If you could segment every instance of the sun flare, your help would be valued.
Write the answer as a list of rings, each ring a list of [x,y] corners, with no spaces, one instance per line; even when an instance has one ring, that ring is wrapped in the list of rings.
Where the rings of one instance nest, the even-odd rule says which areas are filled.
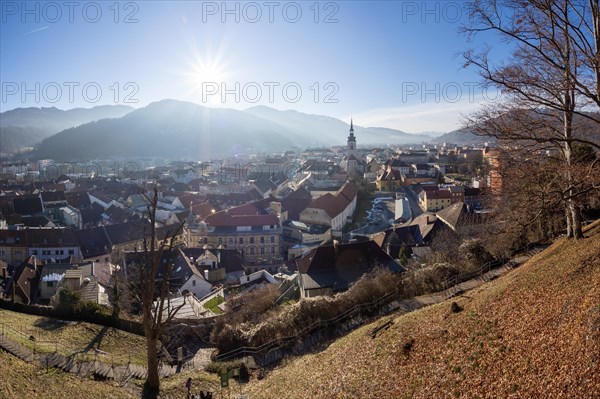
[[[201,63],[196,66],[194,73],[194,77],[195,83],[201,85],[204,83],[215,83],[219,84],[225,81],[227,77],[227,75],[223,67],[216,63]]]

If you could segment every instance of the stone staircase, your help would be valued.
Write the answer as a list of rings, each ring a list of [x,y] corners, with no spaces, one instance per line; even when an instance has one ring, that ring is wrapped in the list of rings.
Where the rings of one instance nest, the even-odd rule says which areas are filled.
[[[147,368],[143,366],[131,363],[123,365],[117,365],[104,362],[97,360],[89,361],[78,359],[78,354],[67,356],[56,352],[50,353],[35,353],[29,348],[18,343],[7,336],[0,334],[0,349],[5,351],[27,362],[36,364],[39,366],[48,368],[51,367],[83,377],[93,376],[97,378],[108,379],[118,381],[125,381],[133,378],[142,380],[147,378]],[[172,376],[178,372],[177,366],[163,365],[159,366],[159,374],[161,378],[167,378]]]

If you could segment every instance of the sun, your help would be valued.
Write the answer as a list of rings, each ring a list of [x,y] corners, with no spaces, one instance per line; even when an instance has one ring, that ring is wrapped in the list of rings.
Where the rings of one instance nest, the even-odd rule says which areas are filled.
[[[212,105],[219,105],[222,96],[213,93],[218,93],[223,84],[227,85],[228,79],[231,79],[231,75],[228,71],[225,64],[221,58],[215,57],[194,57],[188,64],[184,73],[188,94],[193,98],[201,98],[204,103]],[[209,92],[214,94],[215,95],[205,95]]]
[[[227,74],[222,66],[215,62],[211,63],[207,63],[201,62],[194,69],[194,73],[195,83],[201,85],[204,83],[215,83],[219,84],[223,82],[227,79]]]
[[[178,81],[184,88],[185,94],[185,98],[196,101],[197,99],[201,99],[203,103],[208,103],[212,105],[217,105],[221,97],[220,93],[221,87],[232,84],[232,80],[239,76],[239,71],[234,68],[235,63],[232,62],[231,55],[227,50],[228,46],[226,41],[217,44],[213,42],[208,42],[201,45],[192,40],[189,42],[189,50],[185,56],[183,64],[176,67],[176,73],[179,77]],[[213,93],[209,96],[207,93]]]

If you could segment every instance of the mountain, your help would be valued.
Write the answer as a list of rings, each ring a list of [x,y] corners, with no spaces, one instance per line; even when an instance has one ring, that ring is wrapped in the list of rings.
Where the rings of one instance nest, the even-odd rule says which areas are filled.
[[[281,111],[265,106],[257,106],[245,110],[252,114],[279,124],[302,135],[311,142],[303,144],[305,145],[316,144],[341,145],[346,143],[350,125],[338,119],[326,116],[307,114],[292,110]],[[354,125],[355,134],[359,145],[366,144],[414,144],[424,142],[430,139],[430,137],[415,135],[393,129],[377,127],[371,127],[365,128],[355,124]]]
[[[163,156],[168,158],[211,159],[226,157],[241,153],[274,152],[285,150],[293,146],[341,145],[346,143],[349,125],[337,119],[325,116],[304,114],[296,111],[280,111],[266,107],[255,107],[244,111],[221,108],[210,108],[188,102],[172,100],[162,100],[129,113],[120,118],[95,121],[63,131],[44,140],[39,147],[37,156],[43,158],[66,159],[84,159],[110,157]],[[396,130],[376,127],[364,128],[355,125],[355,133],[359,145],[370,143],[395,144],[424,142],[428,139]]]
[[[37,156],[58,159],[84,159],[108,157],[162,156],[168,158],[207,159],[233,155],[245,152],[277,151],[294,145],[303,140],[301,135],[282,126],[243,111],[228,109],[209,108],[191,103],[173,100],[163,100],[134,111],[120,118],[99,120],[66,130],[44,140],[39,147]]]
[[[31,146],[38,143],[43,139],[68,128],[74,127],[89,122],[106,118],[118,118],[130,112],[135,108],[123,105],[106,105],[90,108],[77,108],[69,110],[61,110],[54,107],[48,108],[19,108],[4,112],[0,114],[0,153],[8,153],[13,152],[23,147]]]
[[[562,132],[562,123],[559,114],[545,109],[538,110],[513,110],[496,117],[493,121],[501,126],[504,125],[512,126],[517,132],[520,126],[529,125],[537,122],[541,125],[546,126],[553,126],[557,132]],[[600,113],[596,112],[581,112],[581,115],[575,114],[573,121],[573,135],[578,138],[587,140],[591,142],[598,143],[599,138],[598,131],[598,123],[592,119],[600,120]],[[432,143],[441,143],[446,142],[461,145],[480,145],[486,142],[493,143],[497,143],[497,139],[493,137],[478,136],[472,133],[467,128],[462,128],[447,133],[431,140]]]
[[[448,132],[434,131],[422,131],[415,134],[422,136],[426,136],[432,138],[438,137],[443,135],[447,133]]]
[[[434,138],[429,142],[434,143],[449,143],[461,145],[481,145],[486,142],[495,143],[497,139],[490,137],[486,137],[478,136],[470,132],[467,129],[463,128],[446,133]]]
[[[330,344],[324,342],[322,351],[294,358],[288,358],[261,380],[253,380],[243,388],[248,396],[254,398],[447,398],[597,398],[600,391],[600,260],[600,220],[585,228],[586,238],[576,241],[563,238],[516,269],[465,294],[406,314],[396,313],[362,327]],[[451,309],[453,300],[460,306],[458,314]],[[384,322],[390,322],[387,329],[380,329]],[[377,336],[370,335],[378,326]]]

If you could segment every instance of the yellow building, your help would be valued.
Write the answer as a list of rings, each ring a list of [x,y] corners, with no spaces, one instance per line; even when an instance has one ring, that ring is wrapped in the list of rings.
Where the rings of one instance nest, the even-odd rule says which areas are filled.
[[[388,168],[381,175],[377,177],[376,184],[377,190],[382,191],[397,191],[400,187],[402,183],[402,177],[399,171],[394,169]]]
[[[424,211],[431,212],[435,212],[445,208],[451,205],[452,201],[452,193],[446,189],[438,190],[424,191],[421,203],[421,207]]]

